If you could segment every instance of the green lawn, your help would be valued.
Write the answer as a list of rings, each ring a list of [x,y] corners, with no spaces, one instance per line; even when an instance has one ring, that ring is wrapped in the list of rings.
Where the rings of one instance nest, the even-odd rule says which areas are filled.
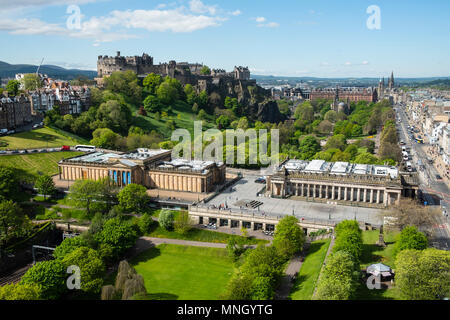
[[[53,175],[58,173],[58,167],[57,163],[63,158],[73,157],[84,153],[80,152],[53,152],[51,153],[40,153],[20,155],[4,155],[0,156],[0,167],[9,167],[15,170],[19,176],[24,178],[28,175],[36,176],[40,173],[49,175]]]
[[[361,269],[365,269],[369,265],[380,262],[389,266],[393,269],[395,269],[395,265],[393,255],[393,248],[399,234],[398,232],[384,232],[384,240],[387,245],[385,249],[376,245],[379,235],[379,230],[374,230],[372,231],[363,231],[363,250],[361,258]],[[399,293],[395,287],[390,289],[369,290],[365,284],[361,283],[356,293],[356,300],[383,300],[400,299]]]
[[[229,234],[213,231],[203,229],[193,228],[186,234],[181,234],[174,231],[168,231],[160,226],[156,223],[154,223],[151,228],[151,231],[146,235],[152,237],[165,238],[186,240],[219,243],[227,243],[228,239],[232,237],[240,238],[243,236]],[[269,242],[266,240],[252,238],[248,238],[246,242],[248,244],[264,244]]]
[[[63,145],[68,145],[73,146],[79,144],[88,144],[87,140],[81,138],[58,129],[48,128],[50,127],[46,127],[19,133],[8,136],[4,136],[0,138],[0,142],[6,142],[8,146],[0,148],[1,150],[10,149],[10,150],[17,149],[22,149],[54,147],[60,147]]]
[[[157,120],[154,114],[148,113],[147,116],[141,116],[136,113],[138,109],[134,109],[133,111],[135,115],[133,125],[149,130],[155,130],[166,138],[170,138],[172,131],[165,123],[169,120],[173,120],[175,124],[176,128],[186,128],[192,135],[194,127],[193,121],[200,121],[192,111],[190,106],[186,103],[182,101],[177,101],[172,107],[172,113],[165,117],[161,117]],[[208,115],[203,123],[203,129],[207,129],[215,127],[215,119],[214,115]],[[160,113],[168,111],[168,107],[162,108]]]
[[[302,265],[295,283],[293,287],[290,295],[290,299],[295,300],[311,300],[317,280],[329,246],[331,241],[330,239],[325,239],[312,242],[304,261]]]
[[[229,258],[225,249],[196,247],[164,244],[148,250],[130,261],[139,274],[143,276],[149,299],[156,300],[217,300],[224,291],[227,284],[231,277],[234,270],[233,264]]]

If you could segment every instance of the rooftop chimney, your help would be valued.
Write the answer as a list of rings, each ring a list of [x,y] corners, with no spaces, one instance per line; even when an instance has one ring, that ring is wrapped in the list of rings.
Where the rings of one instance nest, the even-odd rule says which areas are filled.
[[[117,51],[117,55],[119,58],[120,55],[120,51]]]

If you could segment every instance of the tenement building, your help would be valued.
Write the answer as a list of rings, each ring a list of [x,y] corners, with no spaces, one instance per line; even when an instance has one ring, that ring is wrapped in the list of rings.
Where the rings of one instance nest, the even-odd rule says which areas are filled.
[[[28,123],[32,121],[31,109],[30,104],[30,99],[22,94],[19,96],[8,96],[7,92],[4,92],[0,97],[0,129],[14,129]]]
[[[374,102],[378,102],[378,96],[377,89],[371,87],[367,88],[334,88],[314,89],[310,92],[309,96],[310,100],[324,99],[331,100],[338,100],[346,102],[356,102],[361,101]]]
[[[392,204],[398,204],[402,196],[415,197],[418,187],[417,178],[414,174],[402,173],[395,167],[380,165],[354,164],[346,162],[327,162],[323,160],[316,160],[308,161],[291,159],[282,164],[275,173],[267,178],[267,194],[273,197],[289,197],[322,202],[336,202],[343,204],[378,207],[385,207]]]
[[[225,164],[206,161],[176,159],[171,160],[171,150],[152,150],[141,148],[129,153],[112,153],[96,152],[61,160],[59,164],[59,179],[70,181],[85,179],[99,180],[105,178],[109,179],[122,188],[131,183],[143,185],[147,188],[176,191],[206,193],[213,191],[216,185],[221,184],[225,181]]]

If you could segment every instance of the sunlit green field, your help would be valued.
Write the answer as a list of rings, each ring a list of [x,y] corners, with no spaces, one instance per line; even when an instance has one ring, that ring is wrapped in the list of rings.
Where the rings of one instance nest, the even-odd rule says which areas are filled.
[[[27,175],[36,176],[40,174],[54,175],[58,173],[58,166],[57,164],[61,159],[66,158],[73,157],[84,153],[80,152],[52,152],[50,153],[39,153],[19,155],[4,155],[0,156],[0,167],[9,167],[17,171],[18,175],[23,176]]]
[[[60,130],[53,129],[48,127],[45,127],[25,132],[23,132],[7,136],[0,137],[0,142],[6,142],[8,145],[0,149],[4,150],[8,149],[10,150],[19,149],[42,148],[47,148],[60,147],[64,145],[73,146],[79,144],[85,144],[89,141]]]
[[[156,247],[151,248],[132,260],[131,262],[138,273],[143,276],[149,299],[185,300],[215,300],[219,299],[232,275],[233,271],[233,263],[228,257],[226,249],[187,246],[163,244]]]

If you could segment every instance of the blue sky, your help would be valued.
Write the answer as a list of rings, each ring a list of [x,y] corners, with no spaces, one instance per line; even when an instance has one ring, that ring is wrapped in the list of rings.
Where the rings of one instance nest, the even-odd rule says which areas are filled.
[[[421,1],[409,0],[340,0],[226,0],[190,0],[148,1],[132,0],[124,1],[108,0],[0,0],[0,12],[3,18],[0,22],[0,34],[2,41],[0,60],[10,63],[39,63],[44,56],[44,63],[84,69],[96,69],[97,55],[113,55],[119,50],[124,55],[139,55],[145,52],[153,56],[156,63],[171,60],[204,63],[211,67],[230,70],[236,65],[248,66],[253,74],[264,74],[296,76],[343,77],[388,77],[393,69],[396,77],[450,76],[450,18],[450,0]],[[380,30],[370,30],[365,23],[370,15],[366,11],[371,4],[380,8],[381,26]],[[71,14],[66,12],[68,6],[75,4],[80,8],[81,16],[80,28],[68,29],[66,22]]]

